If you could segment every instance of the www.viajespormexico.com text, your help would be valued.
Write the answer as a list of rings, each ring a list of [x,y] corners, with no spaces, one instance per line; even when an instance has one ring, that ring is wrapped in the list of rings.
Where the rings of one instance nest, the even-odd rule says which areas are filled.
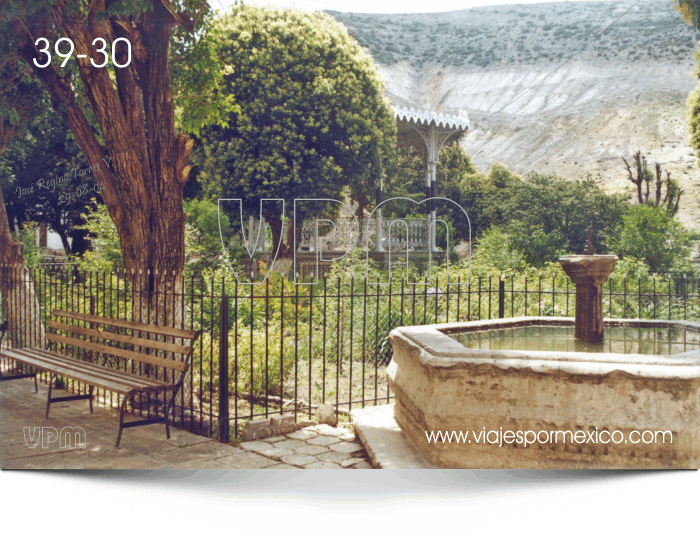
[[[673,435],[672,431],[632,430],[627,436],[620,430],[611,431],[607,430],[576,431],[566,430],[548,431],[544,430],[536,431],[528,430],[524,431],[520,430],[516,431],[499,429],[487,431],[485,428],[479,431],[425,431],[428,443],[469,443],[497,445],[501,447],[505,444],[516,444],[525,447],[536,443],[541,444],[569,443],[584,444],[591,443],[612,444],[640,444],[673,443]]]

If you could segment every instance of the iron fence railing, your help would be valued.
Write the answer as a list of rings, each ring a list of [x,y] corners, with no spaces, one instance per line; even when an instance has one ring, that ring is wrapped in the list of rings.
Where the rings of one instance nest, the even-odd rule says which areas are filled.
[[[143,313],[142,299],[150,297],[152,308],[147,314],[169,325],[201,331],[183,395],[177,398],[174,424],[205,435],[225,439],[236,433],[244,420],[289,412],[300,418],[311,417],[319,403],[333,403],[340,412],[393,401],[386,379],[386,369],[392,354],[387,335],[394,327],[528,315],[545,316],[574,316],[575,288],[564,275],[527,274],[508,276],[476,276],[468,283],[453,275],[449,284],[443,278],[417,284],[395,279],[390,285],[369,284],[365,279],[323,278],[316,285],[296,284],[274,274],[262,285],[242,285],[220,274],[188,275],[173,292],[134,291],[135,276],[120,272],[84,272],[72,266],[40,267],[26,274],[17,268],[0,268],[0,320],[8,319],[10,328],[1,346],[22,347],[35,341],[53,308],[135,321],[135,313]],[[624,277],[612,276],[604,285],[604,312],[607,317],[700,320],[700,288],[698,279],[687,275]],[[157,412],[159,403],[139,398],[134,413],[146,416]],[[116,407],[119,396],[100,391],[99,400]],[[63,383],[68,390],[79,391],[80,387],[68,379]],[[18,368],[3,359],[2,369]],[[28,304],[33,300],[39,303],[38,311]],[[30,289],[34,289],[36,300],[31,299]]]

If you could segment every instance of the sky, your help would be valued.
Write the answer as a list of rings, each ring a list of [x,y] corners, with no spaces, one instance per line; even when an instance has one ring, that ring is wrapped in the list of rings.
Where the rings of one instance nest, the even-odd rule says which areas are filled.
[[[262,5],[270,4],[293,7],[309,11],[324,10],[329,10],[345,12],[368,13],[430,13],[468,9],[472,7],[491,5],[543,3],[539,0],[354,0],[350,1],[346,0],[245,0],[246,3]],[[221,9],[233,4],[233,0],[209,0],[210,4],[215,8]],[[576,1],[592,1],[590,0],[572,0]]]

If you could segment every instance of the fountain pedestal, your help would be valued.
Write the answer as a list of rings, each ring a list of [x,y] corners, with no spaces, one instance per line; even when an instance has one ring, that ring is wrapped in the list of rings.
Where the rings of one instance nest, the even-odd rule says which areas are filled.
[[[587,342],[601,342],[604,338],[602,295],[603,295],[602,286],[612,272],[618,259],[616,255],[570,255],[561,257],[559,261],[564,271],[576,286],[575,329],[575,339]]]

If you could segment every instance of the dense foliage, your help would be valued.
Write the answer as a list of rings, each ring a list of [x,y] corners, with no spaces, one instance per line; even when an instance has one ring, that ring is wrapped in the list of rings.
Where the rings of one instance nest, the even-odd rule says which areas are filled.
[[[522,252],[529,264],[539,266],[548,261],[555,261],[561,254],[582,253],[585,247],[588,227],[592,228],[592,240],[595,251],[600,254],[608,253],[622,225],[622,219],[628,207],[626,196],[605,194],[592,180],[570,181],[558,177],[530,174],[526,181],[515,185],[510,195],[503,203],[503,213],[506,218],[511,248]]]
[[[227,127],[213,127],[203,130],[199,156],[199,177],[209,198],[241,198],[247,212],[259,213],[261,198],[280,198],[286,200],[288,216],[295,198],[322,198],[341,199],[343,188],[348,186],[352,197],[359,201],[373,191],[383,174],[395,140],[395,124],[391,110],[382,92],[383,86],[372,60],[348,34],[344,27],[325,14],[239,5],[218,22],[218,55],[225,72],[224,93],[234,96],[241,114],[231,114]],[[281,233],[279,204],[266,204],[263,213],[273,228],[275,246]],[[306,205],[298,211],[300,219],[326,208],[328,204]]]
[[[690,248],[692,244],[692,235],[664,209],[645,205],[635,205],[630,208],[624,217],[624,221],[617,250],[620,256],[637,258],[645,262],[651,271],[655,273],[661,273],[673,270],[678,271],[692,271],[690,267]]]
[[[81,215],[94,205],[95,200],[100,201],[99,186],[93,178],[91,168],[84,160],[81,152],[65,123],[56,112],[52,110],[45,99],[40,99],[43,108],[26,121],[26,130],[8,145],[2,157],[3,173],[0,179],[11,229],[16,221],[21,229],[28,220],[43,223],[60,235],[65,252],[71,254],[82,254],[88,246],[85,241],[85,233],[80,227],[84,222]],[[96,166],[108,167],[108,159]]]

